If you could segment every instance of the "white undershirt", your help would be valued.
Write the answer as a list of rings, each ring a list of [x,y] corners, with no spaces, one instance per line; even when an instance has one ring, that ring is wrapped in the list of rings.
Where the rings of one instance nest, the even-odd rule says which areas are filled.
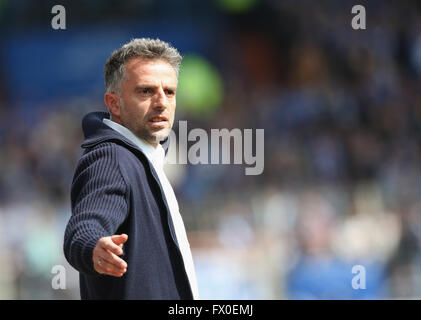
[[[194,299],[199,299],[197,281],[190,247],[185,228],[179,209],[178,203],[172,187],[163,169],[165,155],[165,151],[159,142],[156,148],[150,144],[139,138],[135,135],[127,128],[109,119],[104,118],[102,122],[110,127],[124,136],[140,148],[152,164],[157,173],[165,195],[169,208],[176,234],[177,239],[182,255],[187,274],[188,276]]]

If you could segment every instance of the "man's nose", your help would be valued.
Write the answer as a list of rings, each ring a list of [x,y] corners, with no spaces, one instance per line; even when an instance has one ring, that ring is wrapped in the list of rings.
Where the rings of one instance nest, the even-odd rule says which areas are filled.
[[[157,108],[164,109],[168,106],[168,102],[167,97],[162,87],[157,90],[157,91],[157,92],[154,98],[154,105],[153,103],[154,108]]]

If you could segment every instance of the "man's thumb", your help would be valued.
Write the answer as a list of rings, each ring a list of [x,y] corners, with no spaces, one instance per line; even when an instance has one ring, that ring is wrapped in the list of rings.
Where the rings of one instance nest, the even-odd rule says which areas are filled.
[[[113,235],[111,238],[114,243],[118,245],[119,245],[126,242],[128,238],[128,235],[126,234],[123,234],[119,235]]]

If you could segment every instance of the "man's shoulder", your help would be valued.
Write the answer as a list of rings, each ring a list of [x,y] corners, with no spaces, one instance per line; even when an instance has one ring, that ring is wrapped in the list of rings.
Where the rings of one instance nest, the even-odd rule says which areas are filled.
[[[119,151],[117,147],[116,143],[115,143],[111,141],[104,141],[88,147],[84,147],[84,151],[81,157],[81,160],[85,159],[94,160],[110,158],[112,158],[116,157],[116,156]]]
[[[82,154],[77,162],[75,172],[75,176],[87,169],[91,168],[91,170],[97,167],[103,167],[105,166],[110,169],[118,167],[118,152],[115,144],[108,142],[102,142],[90,147],[84,149]]]
[[[126,145],[117,141],[105,141],[97,144],[91,147],[86,148],[79,162],[85,162],[83,161],[92,162],[97,162],[106,161],[110,165],[118,167],[123,172],[130,172],[132,169],[137,170],[141,167],[145,167],[147,160],[145,155],[141,151]]]
[[[115,156],[119,154],[128,155],[133,153],[125,144],[118,141],[112,140],[108,140],[99,142],[94,145],[88,147],[84,147],[84,151],[82,157],[95,155],[96,156],[100,156],[104,157]]]
[[[76,178],[81,176],[85,178],[91,178],[95,176],[115,177],[121,176],[128,186],[134,176],[145,175],[141,173],[145,171],[145,163],[139,160],[134,153],[125,146],[113,141],[104,141],[85,149],[76,166],[74,176]]]

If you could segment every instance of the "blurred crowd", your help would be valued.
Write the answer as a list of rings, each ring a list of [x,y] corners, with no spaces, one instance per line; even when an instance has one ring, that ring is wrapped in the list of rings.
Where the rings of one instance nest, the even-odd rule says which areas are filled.
[[[260,176],[245,176],[243,165],[167,165],[166,169],[173,183],[192,248],[202,299],[350,299],[421,298],[421,94],[421,6],[414,1],[389,2],[381,1],[362,2],[367,12],[367,29],[356,31],[351,26],[353,1],[261,1],[240,12],[228,11],[223,1],[213,1],[213,16],[204,23],[219,24],[218,43],[211,43],[205,57],[216,67],[223,82],[223,99],[217,112],[204,118],[198,113],[177,113],[174,129],[176,133],[178,120],[187,120],[190,128],[265,129],[265,168]],[[62,251],[63,232],[70,215],[69,191],[74,168],[82,150],[81,118],[89,111],[104,111],[105,107],[97,97],[76,97],[64,100],[58,105],[41,107],[28,118],[6,98],[7,78],[0,67],[0,240],[4,248],[0,252],[0,299],[79,299],[77,274],[65,261]],[[66,290],[51,289],[52,270],[53,265],[64,265],[67,271]],[[362,266],[365,272],[355,272],[354,266]]]

